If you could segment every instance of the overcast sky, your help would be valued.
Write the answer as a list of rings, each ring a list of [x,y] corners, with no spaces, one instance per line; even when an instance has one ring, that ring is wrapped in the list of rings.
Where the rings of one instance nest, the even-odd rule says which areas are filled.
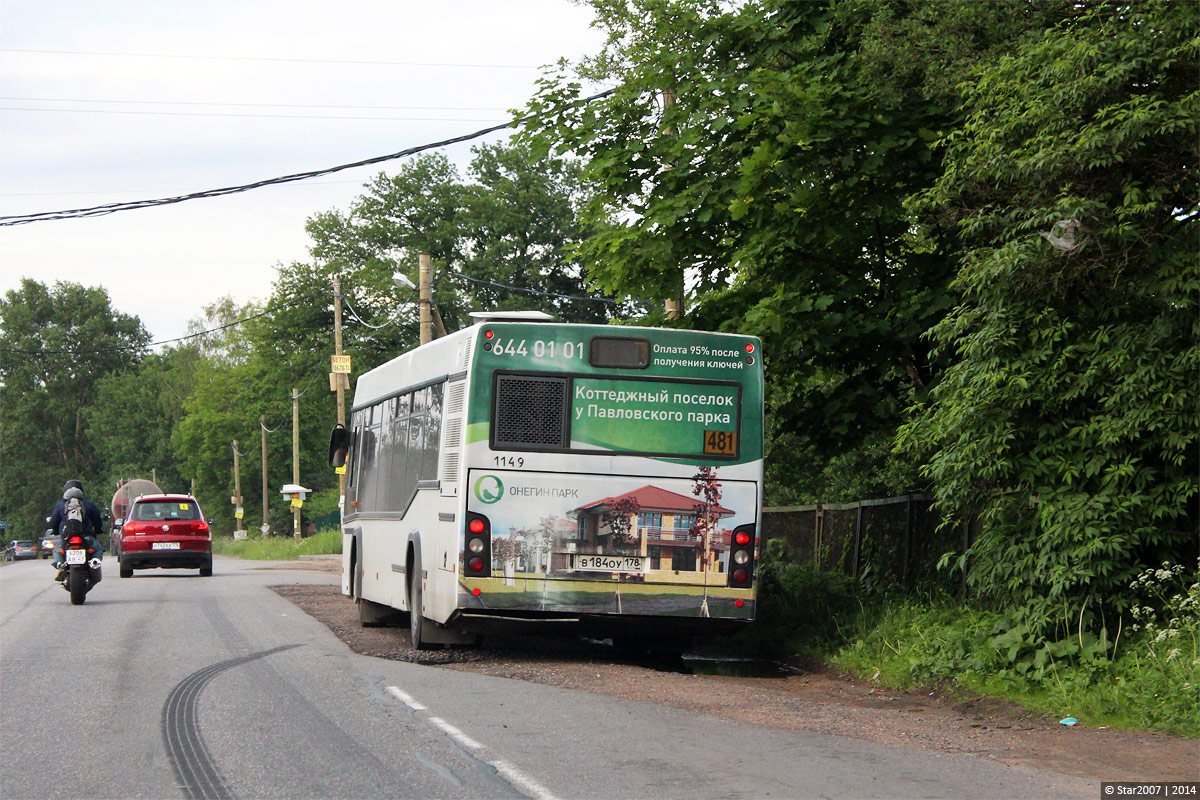
[[[541,65],[597,52],[603,36],[589,27],[591,10],[562,0],[341,0],[188,0],[174,3],[158,0],[0,0],[0,217],[180,195],[348,163],[479,130],[504,121],[531,96]],[[206,305],[228,294],[240,302],[267,299],[277,264],[307,259],[306,219],[318,211],[347,208],[366,181],[381,171],[396,171],[399,161],[283,186],[94,218],[0,227],[0,292],[7,293],[28,276],[48,285],[60,280],[106,287],[117,310],[139,316],[156,342],[180,336]],[[465,167],[471,144],[444,149],[450,158]]]

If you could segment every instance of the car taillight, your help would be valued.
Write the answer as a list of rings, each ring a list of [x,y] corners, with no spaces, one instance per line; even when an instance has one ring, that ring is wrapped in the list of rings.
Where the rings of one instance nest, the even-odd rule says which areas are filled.
[[[486,516],[468,512],[465,536],[465,554],[464,577],[491,577],[490,529],[490,522]]]
[[[738,526],[733,532],[730,540],[728,586],[748,589],[752,584],[754,575],[754,562],[755,530],[753,524]]]
[[[209,532],[209,527],[207,523],[203,521],[198,522],[193,524],[193,528],[197,533],[206,534]]]

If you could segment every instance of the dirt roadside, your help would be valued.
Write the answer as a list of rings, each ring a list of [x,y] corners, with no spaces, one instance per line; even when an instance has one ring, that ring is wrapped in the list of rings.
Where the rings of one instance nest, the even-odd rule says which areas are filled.
[[[407,628],[362,628],[353,602],[333,586],[281,585],[273,590],[325,625],[358,654],[414,662],[632,699],[655,702],[761,725],[831,734],[952,753],[970,753],[984,758],[1088,777],[1100,781],[1200,781],[1200,741],[1150,733],[1058,724],[1058,719],[1030,713],[1008,703],[982,698],[958,703],[921,693],[897,692],[822,671],[771,678],[732,677],[670,673],[672,680],[664,680],[664,670],[641,664],[615,661],[611,648],[594,643],[545,639],[485,641],[483,647],[418,653],[410,649]]]

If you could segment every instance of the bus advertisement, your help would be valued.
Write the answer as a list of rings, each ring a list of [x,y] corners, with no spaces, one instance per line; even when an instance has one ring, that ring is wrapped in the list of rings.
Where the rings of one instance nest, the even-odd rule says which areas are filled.
[[[330,463],[347,465],[348,486],[343,508],[343,592],[359,600],[360,618],[368,624],[396,611],[408,612],[415,646],[462,641],[512,621],[570,620],[615,638],[663,639],[727,630],[753,620],[762,494],[763,378],[760,342],[754,337],[697,331],[553,323],[530,311],[481,315],[476,325],[415,349],[362,376],[357,383],[349,430],[334,429]]]

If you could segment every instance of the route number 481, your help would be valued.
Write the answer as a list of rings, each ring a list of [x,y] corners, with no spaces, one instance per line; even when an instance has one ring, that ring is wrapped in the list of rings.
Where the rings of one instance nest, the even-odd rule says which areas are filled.
[[[737,433],[729,431],[704,431],[704,454],[709,455],[736,455],[737,449]]]

